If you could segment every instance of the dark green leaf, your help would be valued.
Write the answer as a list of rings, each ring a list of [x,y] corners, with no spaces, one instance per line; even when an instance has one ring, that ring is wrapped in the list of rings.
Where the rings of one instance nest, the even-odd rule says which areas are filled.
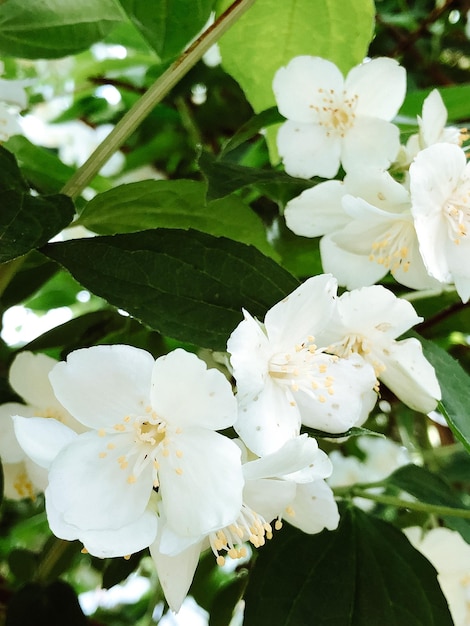
[[[79,541],[65,541],[54,536],[50,536],[41,552],[39,566],[42,570],[43,574],[41,579],[43,583],[52,583],[62,574],[70,568],[72,563],[79,554],[83,546]],[[44,572],[47,572],[47,577],[44,576]]]
[[[31,583],[25,586],[16,593],[11,600],[7,609],[5,626],[87,626],[87,621],[80,607],[76,594],[68,584],[62,581],[57,581],[44,588],[40,584]]]
[[[205,183],[188,180],[148,180],[119,186],[105,193],[98,195],[87,204],[81,214],[78,223],[99,234],[127,233],[159,227],[188,229],[193,228],[217,236],[226,236],[243,243],[252,244],[269,256],[275,256],[275,252],[267,242],[265,228],[256,214],[239,197],[228,197],[205,205],[206,187]]]
[[[382,438],[385,436],[381,433],[379,433],[366,428],[360,427],[353,427],[346,431],[342,433],[330,433],[307,427],[303,426],[302,430],[307,433],[313,437],[318,438],[334,439],[338,439],[346,437],[363,436],[363,435],[376,436]]]
[[[20,548],[12,551],[8,557],[8,564],[11,572],[19,582],[24,583],[33,580],[35,574],[37,569],[38,561],[37,555],[33,552],[29,550]]]
[[[2,210],[0,214],[0,263],[19,257],[33,249],[45,244],[47,241],[70,223],[74,214],[73,202],[67,196],[61,195],[39,197],[31,196],[12,190],[2,193]]]
[[[228,140],[220,154],[221,158],[244,143],[259,133],[260,130],[267,127],[284,121],[284,117],[279,112],[277,107],[272,107],[254,116],[245,124]]]
[[[0,20],[0,54],[34,59],[41,58],[58,58],[87,49],[90,45],[103,38],[123,17],[114,0],[82,0],[75,2],[64,0],[8,0],[1,3]]]
[[[193,230],[156,229],[137,233],[98,237],[48,245],[41,251],[65,266],[83,286],[165,335],[201,346],[224,350],[229,335],[242,318],[241,312],[242,306],[258,317],[264,317],[267,309],[298,286],[296,279],[273,261],[254,248],[222,237],[218,238]]]
[[[218,591],[211,606],[209,618],[209,626],[225,626],[231,623],[235,607],[242,596],[248,581],[248,570],[242,570]]]
[[[146,551],[140,551],[140,552],[133,554],[129,559],[119,558],[108,559],[103,574],[103,580],[102,584],[103,588],[108,589],[121,582],[124,580],[136,569],[140,562]]]
[[[59,268],[57,264],[47,259],[42,255],[33,250],[28,256],[6,288],[1,296],[0,301],[3,307],[8,308],[23,301],[35,292],[57,272]]]
[[[468,508],[457,494],[452,489],[447,483],[438,476],[423,468],[410,464],[397,470],[387,478],[387,482],[407,492],[417,498],[419,501],[431,504],[462,509]],[[468,544],[470,542],[470,520],[449,516],[443,518],[447,526],[459,532]]]
[[[0,187],[1,191],[14,190],[20,192],[28,192],[29,188],[23,177],[13,154],[2,146],[0,146]]]
[[[437,582],[435,569],[409,542],[399,530],[382,520],[372,517],[357,509],[348,508],[343,511],[339,528],[333,532],[325,531],[317,535],[307,535],[296,529],[286,527],[275,535],[274,539],[260,550],[247,587],[244,626],[376,626],[453,626],[445,598]]]
[[[442,399],[438,406],[439,411],[443,414],[447,422],[457,438],[464,444],[468,451],[470,451],[470,399],[468,394],[461,392],[470,388],[470,378],[463,368],[444,350],[431,341],[420,338],[424,354],[434,367],[441,387]]]
[[[292,177],[284,173],[273,170],[264,170],[247,167],[216,159],[208,153],[202,153],[199,160],[199,165],[208,182],[208,199],[216,199],[229,195],[235,191],[254,184],[261,191],[265,191],[265,185],[277,185],[286,191],[292,192],[292,196],[298,195],[304,190],[312,186],[315,182]]]
[[[214,0],[161,0],[154,0],[150,2],[146,0],[119,0],[132,21],[159,56],[162,61],[167,61],[179,54],[190,40],[198,34],[209,18],[213,6]]]

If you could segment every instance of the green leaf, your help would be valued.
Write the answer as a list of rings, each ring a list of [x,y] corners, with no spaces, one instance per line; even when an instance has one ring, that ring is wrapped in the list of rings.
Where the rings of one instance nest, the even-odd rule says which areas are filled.
[[[387,483],[395,486],[412,495],[422,502],[461,509],[468,508],[461,499],[451,488],[445,481],[435,474],[421,467],[411,464],[398,469],[387,478]],[[470,520],[449,516],[443,518],[447,526],[459,532],[468,544],[470,541]]]
[[[435,569],[409,542],[399,530],[382,520],[369,516],[358,509],[350,508],[343,511],[339,528],[333,532],[326,531],[316,535],[307,535],[296,529],[287,527],[276,533],[275,538],[260,550],[247,587],[244,626],[295,626],[311,624],[320,626],[452,626],[452,620],[444,597],[437,581]]]
[[[152,328],[168,336],[200,346],[223,350],[229,335],[242,318],[242,306],[258,317],[264,317],[266,310],[298,286],[296,279],[273,261],[254,248],[222,237],[218,238],[195,230],[157,229],[135,233],[98,237],[47,245],[41,251],[65,266],[81,284],[113,305],[122,308]]]
[[[77,596],[71,586],[62,581],[57,581],[46,587],[33,583],[27,584],[12,597],[7,609],[5,626],[25,626],[31,624],[54,626],[87,626],[87,620],[80,607]]]
[[[215,0],[154,0],[150,2],[146,0],[119,0],[121,4],[133,23],[157,53],[162,62],[172,59],[180,53],[183,49],[201,30],[208,20]]]
[[[303,426],[302,427],[302,432],[306,432],[313,437],[318,438],[335,439],[339,439],[347,437],[364,436],[374,436],[382,438],[386,438],[383,434],[366,428],[360,427],[353,427],[342,433],[331,433]]]
[[[37,569],[38,561],[37,555],[29,550],[20,548],[12,551],[8,556],[8,565],[11,572],[19,582],[24,583],[33,580],[35,574]]]
[[[470,452],[470,397],[461,391],[470,388],[470,377],[460,365],[444,350],[431,341],[420,338],[425,356],[434,367],[441,387],[442,399],[438,405],[438,409],[444,416],[448,424],[457,438],[458,438]]]
[[[298,195],[304,190],[312,186],[317,182],[315,179],[307,180],[292,177],[282,172],[269,169],[264,170],[240,165],[226,161],[218,160],[208,153],[202,153],[199,159],[199,166],[208,182],[208,199],[214,199],[221,198],[231,194],[235,191],[250,186],[255,186],[261,192],[275,199],[287,194],[291,197]]]
[[[127,578],[134,570],[136,570],[142,558],[148,551],[141,551],[133,554],[128,559],[122,558],[117,558],[107,559],[107,561],[103,573],[103,578],[102,585],[104,589],[108,589],[121,582]]]
[[[259,112],[275,104],[272,88],[272,82],[275,72],[297,55],[311,55],[324,57],[334,62],[345,72],[363,60],[373,34],[374,16],[374,4],[372,0],[292,0],[258,0],[219,41],[224,67],[240,84],[255,112]],[[219,13],[231,4],[231,0],[220,0],[218,7]]]
[[[47,259],[42,255],[37,252],[33,251],[28,256],[21,265],[18,272],[14,275],[1,296],[0,300],[1,304],[4,308],[8,308],[23,301],[29,297],[35,292],[55,274],[59,268],[57,264]]]
[[[439,87],[438,91],[441,95],[448,112],[448,122],[463,121],[468,119],[468,104],[470,97],[470,84],[459,84],[458,86],[448,87]],[[398,115],[414,118],[422,113],[422,104],[431,91],[431,89],[418,90],[408,93]]]
[[[2,146],[0,146],[0,188],[2,191],[13,190],[21,192],[25,192],[29,191],[29,187],[23,177],[13,154]]]
[[[247,141],[259,133],[260,130],[269,126],[283,122],[284,119],[276,107],[272,107],[254,116],[247,122],[227,141],[219,155],[221,158]]]
[[[78,222],[98,234],[124,233],[161,227],[186,229],[191,228],[217,236],[226,236],[240,242],[254,245],[268,256],[277,256],[267,241],[264,227],[260,219],[239,197],[228,197],[205,206],[206,185],[201,182],[186,180],[150,180],[119,186],[103,194],[99,194],[86,205]]]
[[[37,197],[10,190],[2,193],[2,210],[0,214],[0,263],[6,262],[22,255],[37,247],[44,245],[47,241],[70,223],[74,214],[74,207],[70,198],[63,195]]]
[[[122,13],[114,0],[81,0],[77,3],[66,0],[5,0],[1,3],[0,20],[0,55],[34,59],[41,58],[58,58],[87,49],[92,44],[102,39],[114,26],[122,20]]]

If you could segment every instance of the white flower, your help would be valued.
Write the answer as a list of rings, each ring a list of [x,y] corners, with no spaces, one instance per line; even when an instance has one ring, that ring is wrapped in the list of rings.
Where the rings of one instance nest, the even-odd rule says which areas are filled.
[[[361,168],[350,171],[342,183],[338,181],[327,181],[305,191],[299,196],[288,202],[285,211],[286,224],[296,234],[309,237],[325,235],[320,244],[323,269],[335,275],[339,283],[350,289],[373,284],[390,272],[398,282],[414,289],[434,288],[440,284],[428,275],[419,251],[418,241],[411,213],[411,203],[409,193],[406,188],[394,180],[388,173],[376,168]]]
[[[406,146],[402,146],[398,159],[398,165],[402,167],[408,167],[419,151],[436,143],[450,143],[460,145],[466,136],[465,131],[453,126],[446,128],[447,118],[447,110],[438,91],[434,88],[425,99],[423,103],[422,114],[418,119],[419,132],[411,136],[408,140]]]
[[[368,165],[387,168],[395,158],[399,148],[399,132],[397,127],[390,123],[397,113],[403,101],[406,88],[406,72],[394,59],[379,58],[352,68],[345,80],[335,64],[319,57],[299,56],[277,72],[274,78],[273,87],[279,110],[287,119],[280,129],[278,136],[278,148],[288,175],[309,178],[316,175],[328,178],[335,177],[341,163],[346,171],[353,167]]]
[[[27,107],[27,96],[23,85],[23,81],[0,79],[0,142],[8,140],[10,136],[21,132],[21,128],[18,122],[18,112]],[[3,63],[1,69],[3,73]]]
[[[75,430],[80,430],[81,425],[77,423],[56,398],[48,378],[49,372],[56,365],[57,361],[43,354],[34,354],[25,351],[18,354],[13,361],[9,373],[9,382],[14,391],[23,398],[26,404],[12,402],[0,405],[0,456],[2,460],[5,477],[5,494],[12,499],[18,499],[28,497],[32,498],[39,492],[43,491],[47,485],[46,472],[28,458],[17,441],[11,417],[19,414],[28,418],[35,416],[41,416],[45,418],[53,418],[62,422]]]
[[[328,345],[327,351],[347,359],[348,355],[359,354],[373,366],[377,376],[396,396],[413,409],[426,413],[434,410],[441,395],[434,369],[424,356],[420,342],[414,338],[395,341],[398,337],[422,320],[408,301],[398,298],[388,289],[376,285],[344,293],[338,300],[337,309],[321,337],[322,344]]]
[[[301,423],[312,428],[333,433],[341,433],[365,420],[376,399],[374,390],[375,380],[373,369],[357,354],[345,360],[325,353],[325,348],[315,344],[315,335],[321,333],[329,323],[335,306],[336,281],[329,275],[321,275],[309,279],[291,294],[268,311],[263,325],[245,311],[245,318],[233,332],[227,344],[238,392],[239,416],[234,427],[250,449],[260,456],[278,450],[285,442],[299,434]]]
[[[234,559],[243,558],[248,554],[244,543],[250,542],[257,549],[273,536],[272,519],[276,530],[281,530],[283,518],[308,533],[317,533],[326,528],[332,530],[337,527],[339,520],[338,509],[331,490],[323,480],[331,474],[331,464],[326,454],[318,449],[316,441],[305,434],[289,441],[276,452],[258,459],[238,440],[244,458],[243,471],[246,483],[243,492],[243,504],[236,520],[228,526],[220,528],[205,536],[201,536],[198,541],[190,546],[170,528],[164,528],[150,548],[157,570],[158,576],[169,605],[174,611],[178,610],[191,584],[201,551],[210,547],[219,566],[225,563],[225,554]]]
[[[420,152],[410,167],[410,186],[413,215],[421,254],[429,274],[443,283],[453,283],[462,301],[467,302],[470,297],[470,166],[467,162],[465,153],[459,146],[443,143],[433,145]]]
[[[46,491],[46,507],[52,532],[65,539],[79,538],[91,553],[99,557],[125,555],[148,546],[154,540],[157,530],[157,514],[163,516],[175,531],[185,537],[196,537],[232,522],[240,511],[243,482],[239,448],[231,440],[213,431],[231,426],[236,418],[236,402],[227,379],[217,370],[207,370],[205,364],[194,355],[179,349],[156,360],[147,352],[130,346],[117,345],[94,347],[75,351],[53,369],[50,377],[55,394],[77,419],[91,430],[63,444],[63,427],[52,420],[39,421],[32,433],[25,422],[17,419],[17,430],[20,441],[27,453],[49,467],[49,485]],[[47,453],[47,442],[56,440],[59,453],[52,460]]]
[[[442,590],[448,602],[453,621],[456,626],[470,626],[470,546],[458,532],[442,527],[430,529],[423,537],[423,529],[416,527],[412,527],[404,530],[409,540],[432,564],[438,572],[438,580]]]

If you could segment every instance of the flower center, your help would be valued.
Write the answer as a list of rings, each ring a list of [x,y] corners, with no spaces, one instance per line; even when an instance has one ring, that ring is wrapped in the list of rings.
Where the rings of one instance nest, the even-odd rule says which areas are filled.
[[[346,97],[346,90],[339,94],[337,94],[334,89],[328,89],[318,88],[319,96],[318,105],[309,105],[318,113],[319,124],[325,128],[328,136],[332,133],[339,136],[344,137],[346,131],[354,125],[356,115],[355,112],[359,96],[355,94],[351,97]]]
[[[369,261],[377,263],[384,266],[388,270],[392,272],[402,269],[405,272],[409,271],[410,264],[409,255],[409,243],[413,230],[412,224],[408,221],[404,220],[397,220],[391,228],[373,242],[371,248],[369,256]]]
[[[173,428],[169,431],[167,423],[161,418],[157,414],[150,406],[145,406],[145,415],[127,415],[110,429],[102,429],[97,432],[100,437],[111,436],[107,444],[106,449],[99,453],[100,458],[106,458],[108,454],[123,448],[123,454],[117,457],[117,462],[121,470],[128,471],[127,483],[134,484],[145,469],[152,463],[153,488],[158,489],[160,485],[158,473],[162,457],[166,459],[172,455],[175,459],[169,459],[177,475],[183,475],[183,470],[180,466],[179,460],[183,457],[183,452],[170,443],[183,431],[179,428]],[[126,436],[120,437],[115,437],[122,434]]]
[[[271,357],[268,365],[269,375],[279,384],[293,392],[302,391],[322,403],[326,402],[327,395],[334,395],[334,377],[328,375],[329,365],[337,360],[337,356],[324,354],[322,349],[317,348],[313,336],[309,336],[305,342],[297,345],[291,353],[278,353]],[[295,401],[290,403],[295,407]]]
[[[444,207],[444,213],[447,219],[449,236],[457,246],[460,244],[462,238],[467,237],[470,220],[470,180],[465,180],[458,190],[447,201]]]
[[[347,358],[355,353],[360,355],[369,363],[373,366],[375,374],[377,377],[384,372],[386,368],[383,362],[372,356],[370,341],[360,333],[351,333],[336,343],[329,346],[328,345],[327,352],[335,355],[340,358]],[[378,382],[377,380],[374,388],[378,393]],[[377,330],[385,330],[385,326],[383,329],[377,326]]]

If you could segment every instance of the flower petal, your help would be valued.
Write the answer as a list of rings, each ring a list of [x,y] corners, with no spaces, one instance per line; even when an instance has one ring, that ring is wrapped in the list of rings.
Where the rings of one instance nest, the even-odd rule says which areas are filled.
[[[75,440],[61,451],[54,461],[50,469],[48,494],[52,501],[52,506],[63,514],[64,521],[83,530],[117,529],[133,522],[142,515],[147,506],[152,491],[153,479],[153,468],[151,464],[145,466],[136,480],[129,480],[133,469],[124,467],[119,458],[133,447],[133,436],[126,433],[102,437],[95,432],[90,432],[78,436]]]
[[[159,464],[160,493],[162,498],[162,508],[168,523],[175,532],[184,536],[204,535],[232,523],[239,513],[242,502],[243,477],[241,465],[239,447],[228,438],[212,431],[195,428],[187,428],[180,434],[175,434],[173,440],[157,457]]]
[[[19,414],[29,417],[34,414],[32,408],[18,403],[6,403],[0,406],[0,456],[3,463],[17,463],[21,461],[25,458],[25,453],[18,442],[13,423],[12,416]]]
[[[182,428],[194,426],[216,430],[232,426],[236,418],[237,404],[229,382],[221,372],[215,369],[207,369],[206,363],[193,354],[178,348],[170,353],[157,359],[153,368],[151,392],[151,403],[157,414],[169,424]]]
[[[265,317],[265,325],[268,337],[272,345],[273,352],[293,349],[296,344],[300,344],[306,341],[309,335],[316,335],[328,322],[334,309],[336,302],[337,283],[333,276],[326,274],[321,274],[308,279],[284,299],[273,306],[267,313]]]
[[[180,609],[189,589],[195,573],[202,547],[202,542],[192,545],[184,551],[174,556],[168,556],[161,553],[158,548],[158,542],[154,542],[150,547],[150,552],[156,567],[158,578],[164,592],[167,601],[172,611],[176,612]]]
[[[323,104],[324,92],[332,89],[338,93],[342,93],[344,80],[340,71],[334,63],[320,57],[304,56],[299,56],[292,59],[286,67],[282,67],[276,72],[273,82],[273,89],[279,110],[285,118],[299,122],[309,123],[318,121],[318,115],[315,108]]]
[[[296,483],[291,481],[277,480],[259,478],[255,480],[248,480],[244,490],[244,503],[254,511],[265,519],[268,523],[283,514],[286,507],[292,502],[295,497],[297,487]]]
[[[290,121],[286,121],[280,128],[277,137],[277,146],[284,165],[285,170],[289,175],[307,179],[313,176],[320,176],[326,178],[333,178],[337,173],[340,165],[341,139],[338,135],[330,135],[323,126]]]
[[[299,196],[289,201],[285,208],[284,215],[287,227],[296,234],[307,237],[317,237],[337,230],[349,222],[350,218],[344,211],[340,202],[345,192],[345,186],[341,181],[333,180],[321,183],[312,188],[304,190]]]
[[[394,60],[386,57],[380,57],[352,68],[345,80],[346,97],[358,96],[356,115],[364,115],[390,121],[395,117],[404,99],[406,91],[406,70]]]
[[[434,369],[424,356],[420,342],[415,337],[388,345],[381,355],[386,370],[379,376],[385,385],[391,389],[396,396],[411,408],[427,414],[436,408],[437,401],[441,399],[441,393]]]
[[[53,391],[48,377],[51,370],[58,362],[44,354],[34,354],[31,352],[25,351],[17,354],[10,368],[9,377],[9,381],[14,390],[29,404],[41,409],[45,409],[51,407],[56,407],[58,403]]]
[[[33,417],[27,418],[16,415],[13,418],[15,434],[20,445],[28,457],[29,457],[38,465],[43,468],[48,469],[56,457],[63,448],[76,439],[78,435],[71,429],[56,420],[48,418]]]
[[[305,484],[298,485],[295,498],[283,516],[292,525],[309,534],[319,533],[324,529],[333,530],[337,528],[340,519],[338,509],[331,489],[323,480],[320,480]]]
[[[277,385],[268,377],[264,388],[258,395],[240,399],[240,406],[238,419],[234,426],[237,432],[249,448],[256,454],[261,456],[275,451],[282,447],[286,441],[298,436],[300,432],[300,416],[292,396]]]
[[[359,167],[373,167],[387,169],[397,156],[400,146],[398,127],[381,119],[370,117],[357,117],[353,126],[346,132],[342,142],[341,151],[341,162],[346,172]]]
[[[55,394],[63,406],[84,425],[95,429],[110,427],[119,422],[129,413],[142,414],[144,407],[148,405],[152,370],[154,363],[153,357],[146,351],[126,345],[104,345],[73,351],[68,357],[66,362],[58,363],[50,373],[50,378]]]

